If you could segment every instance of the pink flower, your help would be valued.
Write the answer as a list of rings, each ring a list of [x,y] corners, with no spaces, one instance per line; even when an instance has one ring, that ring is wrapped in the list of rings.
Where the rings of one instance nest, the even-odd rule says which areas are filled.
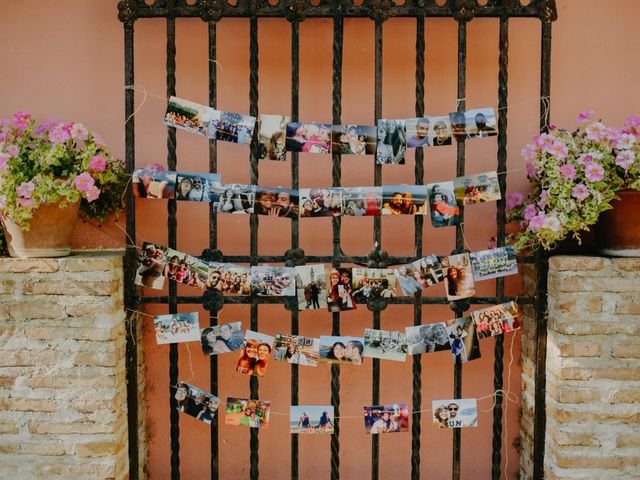
[[[624,170],[628,170],[635,161],[635,157],[632,151],[628,150],[621,150],[617,155],[615,160],[616,164],[623,168]]]
[[[102,138],[102,137],[97,134],[93,134],[93,140],[96,145],[100,147],[105,147],[106,145],[105,141]]]
[[[70,123],[72,122],[64,124],[62,128],[63,128],[65,132],[71,136],[71,132],[72,128],[74,125],[74,123]]]
[[[6,195],[0,195],[0,210],[4,210],[6,207]]]
[[[544,218],[544,220],[541,228],[545,228],[550,230],[554,232],[557,232],[561,230],[561,224],[559,220],[556,216],[550,215],[549,215]]]
[[[548,190],[543,190],[540,194],[540,199],[538,202],[538,204],[539,208],[544,209],[547,204],[548,194]]]
[[[545,148],[545,151],[552,155],[558,159],[563,159],[567,157],[568,153],[568,148],[563,142],[556,141],[549,146]]]
[[[531,221],[532,218],[536,216],[537,212],[536,206],[533,204],[529,204],[524,208],[523,213],[524,220]]]
[[[624,122],[624,126],[627,127],[636,128],[640,127],[640,116],[636,116],[632,115],[627,118]]]
[[[19,111],[14,114],[13,119],[13,123],[14,127],[19,129],[23,129],[27,128],[28,124],[28,122],[31,118],[31,114],[28,113],[23,111]]]
[[[49,140],[53,143],[60,144],[64,143],[70,138],[70,134],[65,130],[63,126],[57,125],[51,129],[48,135]]]
[[[8,154],[4,152],[0,152],[0,170],[4,170],[6,168],[8,160],[10,158]]]
[[[35,134],[38,135],[44,132],[49,130],[61,122],[60,118],[53,117],[47,120],[46,120],[39,125],[38,126],[35,131]]]
[[[80,123],[74,123],[70,130],[70,136],[75,140],[79,140],[83,141],[87,139],[88,134],[88,130]]]
[[[144,169],[145,171],[152,172],[161,172],[165,171],[165,169],[161,164],[157,163],[152,163],[147,165]]]
[[[578,114],[577,118],[577,122],[581,123],[585,123],[589,121],[590,120],[592,115],[595,113],[594,110],[589,109]]]
[[[19,197],[17,200],[20,205],[24,207],[31,207],[35,205],[35,203],[33,199],[29,198],[25,198]]]
[[[580,184],[575,185],[572,190],[572,196],[577,199],[577,200],[582,201],[587,198],[590,194],[589,190],[588,189],[585,184],[580,183]]]
[[[545,219],[545,215],[544,211],[539,211],[529,222],[529,229],[534,231],[537,230],[543,226]]]
[[[575,167],[571,164],[565,163],[559,167],[559,171],[561,175],[565,178],[570,180],[574,179],[576,175],[576,171]]]
[[[97,200],[99,198],[101,191],[94,185],[89,188],[86,192],[85,198],[90,202]]]
[[[102,172],[105,171],[106,167],[106,161],[102,155],[96,155],[91,158],[91,159],[89,163],[89,168],[94,171]]]
[[[521,151],[521,155],[526,161],[530,161],[534,159],[537,153],[537,149],[535,145],[531,144],[527,144]]]
[[[16,158],[18,157],[20,153],[20,149],[17,145],[13,144],[10,144],[5,146],[6,153],[12,158]]]
[[[530,178],[534,178],[537,174],[537,170],[533,162],[527,162],[526,165],[527,176]]]
[[[600,122],[595,122],[588,125],[585,129],[588,139],[592,141],[597,142],[601,141],[607,134],[607,128]]]
[[[544,133],[534,137],[534,142],[536,146],[540,149],[544,149],[551,145],[555,142],[555,137],[550,134]]]
[[[515,192],[510,194],[509,193],[506,204],[506,209],[511,210],[516,207],[521,205],[523,201],[523,197],[522,193],[518,192]]]
[[[622,133],[619,129],[611,128],[607,128],[606,138],[607,137],[611,141],[614,148],[617,144],[620,137]]]
[[[588,181],[592,182],[601,181],[604,177],[604,168],[599,164],[593,162],[586,165],[585,170],[585,176]]]
[[[31,198],[32,194],[35,189],[35,184],[31,181],[29,182],[23,182],[16,188],[16,192],[18,196],[25,198]]]
[[[79,191],[83,192],[87,192],[94,186],[95,182],[92,176],[89,173],[85,172],[75,177],[74,182],[75,186]]]
[[[634,145],[636,140],[634,135],[626,133],[622,133],[617,140],[616,144],[616,148],[621,149],[629,149]]]

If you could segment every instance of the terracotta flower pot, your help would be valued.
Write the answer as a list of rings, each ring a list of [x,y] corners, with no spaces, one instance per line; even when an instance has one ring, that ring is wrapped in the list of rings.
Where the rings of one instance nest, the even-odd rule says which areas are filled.
[[[598,251],[603,255],[631,257],[640,257],[640,202],[640,191],[632,190],[623,190],[616,193],[621,198],[612,202],[613,208],[602,213],[594,229]]]
[[[36,257],[60,257],[70,255],[72,235],[77,221],[80,201],[61,209],[58,204],[44,205],[38,208],[30,222],[30,227],[29,231],[24,231],[15,223],[11,219],[4,217],[1,220],[10,256],[23,258]]]

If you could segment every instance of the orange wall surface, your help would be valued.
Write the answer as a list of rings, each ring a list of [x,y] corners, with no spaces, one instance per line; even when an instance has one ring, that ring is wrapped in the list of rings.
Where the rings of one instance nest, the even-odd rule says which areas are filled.
[[[102,135],[118,157],[124,157],[123,27],[117,19],[116,0],[26,0],[2,3],[0,116],[5,117],[22,108],[39,118],[54,116],[81,122]],[[640,1],[558,0],[558,21],[553,25],[551,103],[553,124],[573,129],[577,112],[590,108],[611,125],[620,126],[627,115],[640,113],[638,89],[640,37],[635,33]],[[509,55],[508,191],[523,190],[527,186],[520,150],[536,133],[539,125],[540,29],[538,20],[510,20]],[[135,23],[135,84],[149,94],[136,93],[136,166],[157,162],[167,165],[166,128],[161,124],[165,106],[165,21],[145,20]],[[331,123],[332,26],[329,20],[306,20],[300,27],[300,119]],[[345,35],[342,122],[347,123],[374,123],[374,29],[370,20],[345,20]],[[415,20],[393,19],[384,23],[383,80],[383,117],[406,118],[415,114]],[[168,346],[156,346],[151,318],[145,319],[145,338],[150,449],[148,469],[153,479],[170,478]],[[288,114],[290,110],[290,26],[284,19],[260,20],[259,112]],[[456,23],[445,18],[426,21],[426,113],[445,114],[456,109]],[[227,18],[218,24],[218,109],[248,113],[249,66],[248,21]],[[467,108],[498,106],[498,20],[474,19],[468,26]],[[207,26],[199,18],[177,21],[177,95],[206,105],[208,98]],[[462,432],[462,478],[489,478],[491,469],[492,401],[487,397],[479,402],[479,426]],[[270,429],[260,432],[260,472],[268,479],[289,477],[290,441],[287,416],[272,415]],[[181,415],[181,473],[187,478],[201,478],[209,473],[210,427]],[[364,434],[361,418],[341,421],[341,478],[367,478],[371,472],[370,438]],[[429,412],[422,415],[421,477],[439,479],[451,476],[452,432],[433,429]],[[249,473],[249,429],[220,425],[220,478],[247,478]],[[448,352],[422,356],[422,409],[431,410],[431,400],[451,398],[453,390],[453,365]],[[208,245],[208,206],[183,203],[178,205],[178,250],[198,255]],[[371,360],[360,367],[341,368],[341,415],[358,417],[371,400]],[[408,478],[411,468],[411,435],[398,434],[380,438],[380,478]],[[481,341],[482,358],[463,366],[463,397],[486,397],[493,392],[493,340]],[[405,363],[381,362],[380,398],[384,403],[411,402],[412,359]],[[486,248],[488,238],[495,233],[495,203],[469,207],[464,226],[466,245],[472,251]],[[329,437],[300,438],[300,476],[309,479],[329,477]],[[137,204],[138,243],[145,240],[166,244],[166,202],[141,200]],[[260,385],[260,397],[271,401],[275,413],[288,413],[290,402],[290,367],[273,363]],[[382,246],[392,255],[414,255],[414,225],[412,217],[382,219]],[[227,255],[249,254],[249,217],[219,216],[219,248]],[[330,404],[330,368],[300,367],[300,404]],[[219,142],[218,161],[224,182],[249,182],[249,147]],[[342,248],[349,255],[365,255],[373,246],[373,221],[369,218],[345,218],[342,223]],[[205,138],[177,132],[178,170],[205,171],[208,165],[208,144]],[[519,402],[506,402],[503,423],[503,467],[509,478],[516,478],[519,456],[514,444],[518,436]],[[290,247],[290,222],[285,219],[260,218],[259,254],[281,254]],[[206,390],[209,383],[209,363],[196,344],[180,344],[180,377]],[[312,255],[331,254],[331,220],[316,219],[300,222],[301,248]],[[75,247],[123,247],[125,234],[114,224],[99,226],[89,223],[77,230]],[[450,179],[456,174],[454,146],[425,150],[425,183]],[[331,185],[331,156],[300,154],[300,187]],[[467,173],[496,169],[496,138],[467,142]],[[249,379],[234,372],[235,354],[220,357],[220,396],[249,396]],[[350,156],[342,158],[343,186],[373,185],[373,158]],[[520,395],[520,334],[505,337],[505,389]],[[259,306],[259,330],[272,335],[290,330],[290,314],[281,306]],[[426,221],[423,233],[423,252],[446,255],[454,248],[454,229],[433,229]],[[290,186],[290,162],[263,162],[259,165],[259,184]],[[311,337],[331,332],[331,316],[323,311],[300,313],[300,333]],[[413,323],[413,307],[394,305],[382,312],[382,329],[399,330]],[[341,333],[359,336],[371,323],[371,314],[363,307],[341,316]],[[413,154],[409,152],[406,166],[383,166],[383,184],[415,183]],[[249,327],[249,307],[225,306],[219,322],[240,320]],[[423,322],[428,323],[452,318],[447,307],[423,307]],[[521,293],[521,278],[508,278],[507,295]],[[495,294],[494,281],[480,283],[478,295]],[[184,287],[183,294],[195,295],[199,292]],[[199,308],[181,304],[183,312]],[[162,313],[163,308],[149,308],[149,313]]]

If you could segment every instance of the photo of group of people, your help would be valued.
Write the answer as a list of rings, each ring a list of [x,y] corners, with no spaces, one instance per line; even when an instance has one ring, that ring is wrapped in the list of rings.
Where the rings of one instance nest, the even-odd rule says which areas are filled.
[[[293,152],[320,153],[331,153],[331,124],[311,123],[292,122],[287,124],[286,133],[286,150]]]
[[[213,109],[207,106],[201,105],[187,100],[172,96],[169,100],[163,123],[167,126],[183,130],[200,135],[206,136],[208,132],[209,123],[212,119]]]
[[[353,268],[353,297],[357,300],[372,298],[392,298],[397,296],[396,291],[396,278],[392,269],[355,268]]]
[[[311,217],[318,217],[337,216],[342,214],[342,206],[343,202],[341,189],[323,188],[313,188],[309,189],[301,189],[299,194],[300,200],[300,217],[306,218]]]
[[[361,365],[363,360],[364,344],[364,338],[360,337],[342,336],[320,336],[320,361],[325,363]]]
[[[154,317],[154,326],[157,344],[167,344],[183,342],[197,341],[199,337],[199,327],[198,312],[182,313],[162,315],[158,315]]]
[[[321,264],[317,265],[295,266],[295,276],[298,305],[298,310],[301,311],[305,310],[327,308],[327,294],[326,271],[324,265]]]
[[[454,428],[477,427],[477,399],[452,399],[450,400],[432,400],[433,424],[435,428]]]
[[[333,153],[346,154],[372,155],[376,153],[376,127],[372,126],[352,125],[333,125],[331,133],[331,145]]]
[[[478,174],[454,178],[454,189],[457,202],[465,206],[474,204],[500,200],[501,196],[497,173],[493,171]]]
[[[353,277],[351,268],[332,268],[327,274],[329,280],[327,290],[327,305],[330,312],[336,312],[347,311],[356,309],[356,301],[353,292]]]
[[[400,185],[398,186],[383,186],[383,205],[381,213],[385,215],[403,214],[408,215],[423,215],[427,214],[427,191],[423,185]]]
[[[381,215],[383,195],[382,194],[382,187],[346,187],[342,189],[342,215],[349,216],[377,216]]]
[[[388,433],[407,432],[409,424],[409,413],[406,403],[397,404],[370,406],[364,406],[364,420],[365,430],[367,434],[377,434]]]
[[[176,401],[176,407],[178,411],[183,412],[207,424],[211,424],[220,403],[220,399],[214,395],[182,381],[177,387],[174,397]]]
[[[259,127],[258,140],[259,138],[259,146],[258,159],[282,161],[286,160],[286,139],[287,125],[290,119],[288,116],[274,115],[269,115],[261,114],[258,121]]]
[[[221,178],[219,174],[193,173],[177,172],[175,200],[204,202],[215,203],[218,199],[220,182]]]
[[[158,165],[153,165],[145,168],[136,169],[132,175],[132,191],[135,198],[166,199],[174,199],[176,190],[176,172],[166,171],[160,168],[154,168]]]
[[[443,269],[440,261],[436,255],[430,255],[415,261],[409,264],[403,265],[394,270],[395,275],[402,294],[406,296],[413,295],[423,289],[434,285],[443,281],[444,277]]]
[[[514,275],[518,273],[517,261],[515,248],[511,246],[507,246],[471,253],[470,257],[472,265],[473,275],[475,281],[481,281],[510,275]]]
[[[285,334],[277,334],[275,338],[274,353],[275,360],[284,361],[289,363],[310,366],[317,366],[319,359],[319,350],[320,346],[318,338],[307,337]]]
[[[250,144],[252,139],[256,121],[255,117],[235,113],[212,110],[208,130],[208,138],[212,139],[240,144]]]
[[[236,426],[243,426],[253,428],[260,428],[264,429],[268,428],[269,422],[271,403],[270,401],[249,399],[229,397],[226,399],[225,424]]]
[[[368,357],[405,362],[407,353],[407,339],[405,333],[394,331],[388,331],[373,329],[365,329],[364,338],[364,356]]]
[[[226,295],[251,295],[251,272],[250,267],[242,266],[229,263],[209,262],[208,267],[208,275],[206,283],[206,289],[211,290],[217,290]]]
[[[296,296],[294,277],[295,279],[295,269],[290,267],[251,266],[251,285],[252,293],[259,296]]]
[[[469,252],[445,257],[441,261],[444,274],[444,280],[446,295],[448,300],[452,301],[471,297],[475,295],[475,287]]]
[[[334,434],[334,429],[333,419],[334,417],[334,406],[308,406],[292,405],[290,408],[290,433],[295,434]]]
[[[298,191],[289,189],[269,187],[256,186],[255,193],[255,202],[253,210],[254,214],[291,218],[298,218],[299,214],[299,202]]]
[[[516,303],[514,301],[492,306],[479,310],[475,311],[471,314],[476,326],[476,330],[479,338],[485,338],[502,334],[508,332],[516,330],[520,328],[518,317],[518,312]]]
[[[139,259],[139,264],[134,282],[136,285],[156,289],[163,289],[166,278],[197,288],[204,289],[208,274],[208,265],[199,259],[183,253],[157,245],[145,242],[142,247]]]
[[[205,355],[215,355],[223,353],[227,353],[241,349],[244,345],[246,341],[242,333],[241,321],[237,321],[204,328],[200,333],[200,338],[202,350]]]
[[[416,326],[406,327],[407,349],[407,353],[411,355],[451,350],[451,344],[446,324],[443,322],[429,324]]]
[[[274,337],[247,329],[244,336],[245,341],[240,353],[240,356],[237,365],[236,372],[244,374],[263,377],[266,372],[267,367],[270,360],[274,341]]]
[[[471,316],[467,316],[451,320],[447,322],[447,329],[450,341],[454,364],[458,359],[463,363],[480,358],[481,357],[478,338],[476,331],[475,324]]]
[[[166,252],[168,260],[166,267],[166,274],[168,279],[191,286],[195,288],[204,289],[207,281],[209,268],[207,263],[197,258],[170,248]]]
[[[431,223],[434,228],[438,228],[458,225],[460,222],[460,209],[457,203],[454,191],[454,182],[449,181],[430,184],[427,185],[427,192],[429,201],[431,216]]]

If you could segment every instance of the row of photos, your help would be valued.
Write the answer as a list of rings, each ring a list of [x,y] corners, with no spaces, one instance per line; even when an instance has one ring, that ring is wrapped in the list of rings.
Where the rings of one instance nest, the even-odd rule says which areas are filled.
[[[335,125],[320,123],[291,122],[289,117],[281,115],[260,115],[257,122],[259,147],[257,158],[282,161],[286,159],[286,152],[325,153],[375,155],[377,164],[404,164],[406,149],[452,145],[452,139],[468,139],[488,137],[497,135],[494,108],[481,108],[462,112],[453,112],[443,116],[429,116],[406,119],[379,119],[376,126],[358,125]],[[212,139],[240,144],[251,144],[256,124],[256,117],[235,113],[219,111],[213,108],[175,97],[170,97],[164,119],[164,125],[188,131]]]

